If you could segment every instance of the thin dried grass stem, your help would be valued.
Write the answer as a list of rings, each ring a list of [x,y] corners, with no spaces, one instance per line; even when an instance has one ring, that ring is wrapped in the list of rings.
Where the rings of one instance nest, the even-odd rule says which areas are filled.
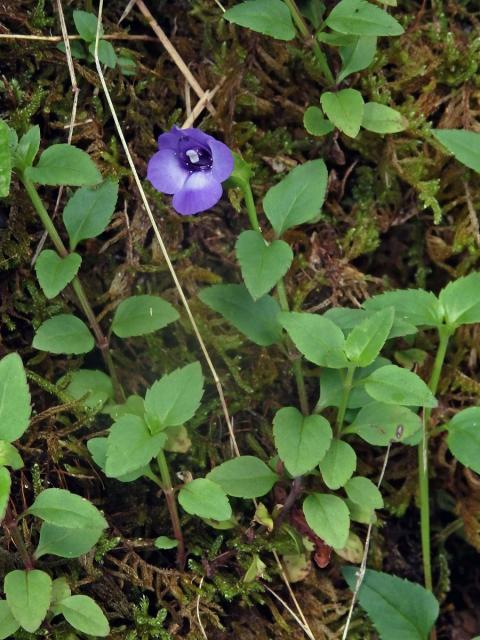
[[[374,524],[370,523],[367,530],[364,551],[360,567],[357,573],[357,577],[348,615],[343,631],[342,640],[347,640],[349,630],[353,613],[358,595],[360,589],[365,575],[373,525]],[[391,440],[388,445],[379,479],[377,485],[377,489],[381,486],[387,466],[391,448],[392,442]]]
[[[310,629],[308,628],[286,602],[277,594],[266,584],[262,583],[263,587],[282,604],[302,629],[307,637],[311,640],[316,640]]]
[[[97,72],[121,142],[147,215],[176,288],[204,357],[215,383],[223,412],[227,425],[233,449],[236,455],[240,455],[226,401],[221,382],[212,361],[192,312],[170,258],[159,229],[152,212],[133,160],[108,89],[98,56],[98,47],[100,35],[100,28],[103,10],[103,0],[99,0],[99,6],[94,55]]]
[[[136,0],[137,6],[164,47],[189,83],[192,88],[199,98],[203,98],[205,93],[183,60],[180,55],[167,36],[155,19],[143,1],[144,0]],[[211,114],[215,116],[215,108],[208,102],[207,107]]]

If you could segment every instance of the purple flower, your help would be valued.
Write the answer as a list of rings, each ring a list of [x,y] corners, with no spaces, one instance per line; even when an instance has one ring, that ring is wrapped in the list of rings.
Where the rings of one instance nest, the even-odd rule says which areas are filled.
[[[180,129],[174,126],[171,131],[160,135],[158,142],[159,151],[153,155],[148,164],[147,178],[158,191],[168,194],[174,195],[172,204],[176,211],[183,215],[193,215],[209,209],[219,201],[222,195],[222,183],[231,175],[234,165],[233,154],[226,145],[196,128]]]

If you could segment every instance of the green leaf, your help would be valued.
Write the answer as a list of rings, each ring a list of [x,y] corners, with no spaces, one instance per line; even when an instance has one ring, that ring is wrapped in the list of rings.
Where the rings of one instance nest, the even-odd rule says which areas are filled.
[[[455,327],[465,324],[480,323],[480,298],[479,294],[480,282],[480,272],[475,272],[449,283],[439,294],[440,303],[445,312],[445,318],[447,323]]]
[[[143,420],[137,416],[125,415],[117,420],[111,428],[108,440],[105,472],[108,477],[120,478],[145,466],[159,453],[166,441],[167,437],[165,433],[158,433],[152,436]]]
[[[285,407],[276,413],[273,423],[273,432],[276,446],[280,458],[284,463],[287,470],[294,478],[313,470],[324,456],[330,444],[332,437],[332,431],[330,425],[326,419],[319,415],[303,416],[295,407]]]
[[[233,284],[223,285],[218,284],[202,290],[199,294],[201,301],[220,314],[237,329],[256,344],[262,346],[268,346],[280,341],[282,332],[277,319],[280,308],[276,300],[270,296],[266,295],[255,301],[244,285],[237,285]]]
[[[345,341],[345,353],[350,362],[359,367],[365,367],[373,363],[379,354],[387,339],[390,333],[394,318],[394,309],[390,307],[377,312],[368,317],[355,327],[348,336]]]
[[[336,368],[343,368],[348,366],[348,362],[344,353],[345,340],[342,332],[334,323],[323,316],[316,314],[293,312],[282,312],[278,317],[279,321],[290,336],[298,349],[309,361],[321,366]]]
[[[0,640],[4,640],[13,637],[13,634],[19,629],[20,625],[14,617],[10,610],[10,608],[5,600],[0,600]]]
[[[2,120],[0,120],[0,198],[8,196],[10,189],[10,185],[12,165],[11,149],[9,145],[9,126]]]
[[[326,19],[325,24],[330,28],[341,33],[362,36],[397,36],[402,34],[404,30],[400,23],[387,13],[375,5],[364,0],[341,0],[334,8]]]
[[[270,244],[266,243],[261,233],[257,231],[249,230],[241,233],[236,244],[236,252],[245,284],[253,299],[257,300],[272,289],[288,270],[293,259],[293,253],[289,245],[281,240],[275,240]]]
[[[14,152],[13,165],[17,168],[22,171],[31,166],[38,152],[40,145],[40,127],[37,125],[30,128],[21,138]]]
[[[156,548],[164,550],[172,549],[178,547],[178,541],[167,536],[159,536],[154,543]]]
[[[345,370],[331,369],[326,368],[321,372],[320,379],[320,399],[317,407],[320,412],[327,407],[339,407],[342,399],[344,382],[347,373]],[[358,409],[372,402],[371,397],[367,394],[360,382],[378,368],[390,363],[390,361],[381,357],[376,359],[374,363],[368,367],[356,369],[354,374],[353,385],[348,398],[347,405],[347,409]]]
[[[105,472],[108,443],[108,438],[102,437],[95,438],[91,438],[87,443],[87,447],[92,456],[94,462]],[[131,482],[141,477],[149,474],[150,470],[149,464],[141,467],[123,475],[115,477],[117,481],[124,482]]]
[[[76,529],[61,527],[45,522],[41,525],[39,541],[34,557],[38,559],[43,556],[49,554],[64,558],[76,558],[89,552],[95,545],[102,535],[104,529]]]
[[[393,404],[420,407],[437,407],[437,401],[426,384],[417,374],[402,368],[395,365],[388,365],[378,369],[369,376],[365,381],[365,389],[370,396],[375,400],[389,404]]]
[[[69,624],[80,632],[98,637],[106,637],[110,631],[109,622],[102,611],[92,598],[82,595],[73,595],[61,601],[56,608],[56,612],[63,615]]]
[[[303,163],[295,168],[276,185],[269,189],[263,201],[263,206],[265,213],[277,235],[281,236],[287,229],[313,220],[318,217],[325,198],[328,176],[326,166],[323,160],[319,159]]]
[[[326,544],[338,549],[342,549],[347,543],[350,525],[350,520],[348,508],[344,501],[340,498],[336,496],[327,494],[313,493],[304,500],[303,509],[307,523],[314,532],[323,539]]]
[[[354,450],[349,444],[342,440],[337,439],[333,439],[327,452],[321,461],[319,465],[323,480],[329,489],[334,490],[344,486],[354,473],[357,463],[357,458]]]
[[[309,106],[304,114],[303,122],[306,130],[309,134],[316,136],[322,136],[334,131],[334,125],[324,117],[322,110],[316,106]]]
[[[415,326],[434,327],[439,327],[443,322],[443,311],[439,302],[435,295],[422,289],[410,289],[387,292],[373,297],[367,300],[363,305],[366,310],[371,311],[375,311],[389,307],[393,307],[397,317]]]
[[[369,102],[365,104],[363,118],[361,126],[369,131],[381,134],[390,134],[399,132],[405,130],[407,123],[404,117],[396,110],[382,104],[374,102]]]
[[[208,479],[220,485],[225,492],[229,495],[246,499],[260,497],[269,492],[279,477],[261,460],[257,457],[246,455],[229,460],[214,468],[207,476]]]
[[[112,323],[112,330],[118,337],[123,338],[145,335],[160,329],[177,320],[179,315],[175,308],[168,302],[158,296],[148,295],[140,295],[136,296],[132,296],[122,301],[116,310]]]
[[[105,231],[110,222],[116,206],[118,195],[118,181],[106,180],[95,187],[83,187],[77,190],[69,200],[63,212],[63,220],[69,236],[71,250],[74,250],[80,241],[96,237]]]
[[[99,183],[102,178],[98,168],[87,153],[71,145],[65,144],[56,144],[49,147],[42,153],[36,167],[26,167],[25,174],[32,182],[39,184],[53,186],[67,185],[76,186],[91,186]]]
[[[434,136],[458,161],[477,172],[480,172],[480,133],[472,131],[449,129],[439,129],[431,131]]]
[[[350,331],[368,317],[372,315],[377,310],[391,306],[386,303],[382,305],[378,305],[378,309],[373,305],[367,309],[336,307],[330,309],[322,315],[327,318],[339,326],[346,335]],[[401,336],[414,334],[418,331],[414,325],[404,320],[396,312],[390,333],[388,337],[390,339]],[[365,301],[365,307],[369,303],[376,298]]]
[[[5,515],[8,505],[11,489],[11,478],[10,473],[5,466],[0,466],[0,523],[1,523]]]
[[[52,585],[52,581],[49,575],[43,571],[37,570],[24,571],[22,570],[16,570],[9,573],[5,576],[4,588],[8,605],[14,617],[24,630],[33,633],[39,628],[46,616],[50,603]]]
[[[51,299],[57,296],[73,279],[76,275],[80,267],[82,260],[80,256],[76,253],[71,253],[62,259],[54,250],[43,250],[39,255],[35,263],[35,270],[40,285],[46,297]]]
[[[341,83],[344,79],[353,73],[366,69],[373,61],[375,56],[377,44],[377,38],[374,36],[359,36],[350,43],[340,47],[339,51],[342,61],[342,68],[337,79],[337,84]]]
[[[32,505],[28,510],[30,514],[40,518],[44,521],[59,527],[77,529],[97,529],[101,530],[107,528],[108,524],[97,508],[88,500],[67,490],[55,488],[50,488],[42,491],[37,497]]]
[[[439,613],[439,605],[433,594],[418,584],[383,573],[367,569],[358,595],[360,604],[370,617],[383,640],[427,640],[431,629]],[[355,567],[343,567],[342,574],[353,591],[357,579]]]
[[[207,478],[200,478],[192,481],[183,486],[178,495],[178,500],[183,509],[189,514],[198,516],[202,518],[209,518],[219,521],[228,520],[232,514],[231,506],[225,493],[221,486]]]
[[[311,23],[315,30],[320,27],[325,10],[325,6],[322,0],[301,0],[296,4],[298,4],[301,12]]]
[[[55,354],[82,354],[91,351],[95,345],[94,339],[88,328],[83,321],[73,315],[67,314],[60,314],[45,321],[37,330],[32,343],[33,347],[41,351],[46,351]]]
[[[249,0],[236,5],[224,13],[223,16],[227,21],[277,39],[286,41],[291,40],[295,37],[295,29],[293,25],[289,9],[281,0]]]
[[[156,381],[146,393],[145,400],[145,410],[149,417],[152,417],[160,429],[168,427],[181,425],[191,419],[199,407],[203,392],[204,379],[199,361],[194,362],[163,376],[160,380]]]
[[[408,408],[392,404],[387,404],[380,402],[373,402],[361,408],[354,421],[348,428],[344,429],[344,433],[349,434],[353,433],[357,434],[369,444],[379,446],[386,446],[393,441],[402,441],[418,432],[422,425],[420,417]],[[401,434],[401,438],[396,438],[399,431],[399,427],[402,427]]]
[[[363,118],[364,110],[364,102],[361,93],[354,89],[343,89],[335,93],[331,92],[324,92],[321,96],[320,100],[323,110],[328,118],[337,128],[348,136],[354,138],[358,135]]]
[[[383,508],[383,498],[377,486],[368,478],[359,476],[351,478],[345,485],[344,488],[350,500],[366,509],[374,510]]]
[[[115,50],[113,46],[110,42],[100,38],[98,45],[98,57],[100,62],[105,65],[109,68],[113,69],[116,65],[118,60]],[[90,53],[94,58],[95,54],[95,42],[92,42],[88,48]]]
[[[25,372],[22,361],[19,355],[15,353],[11,353],[0,360],[0,439],[12,442],[21,437],[28,427],[31,412],[30,395]]]
[[[82,38],[82,39],[88,43],[95,41],[96,37],[98,18],[92,13],[80,10],[73,10],[73,19],[78,33]],[[103,36],[103,27],[100,23],[100,37]]]
[[[447,424],[448,432],[447,442],[451,452],[462,464],[480,474],[480,407],[470,407],[457,413],[451,421]]]
[[[98,410],[110,399],[114,398],[114,391],[112,382],[109,376],[102,371],[96,370],[80,369],[69,374],[70,382],[64,391],[75,400],[82,400],[85,407],[92,410]],[[64,379],[62,378],[59,383]]]
[[[15,470],[21,469],[24,465],[23,461],[20,455],[17,450],[13,445],[8,442],[4,440],[0,440],[0,466],[8,466]]]
[[[68,582],[66,578],[63,576],[52,581],[51,605],[54,605],[67,598],[71,596],[71,590]]]

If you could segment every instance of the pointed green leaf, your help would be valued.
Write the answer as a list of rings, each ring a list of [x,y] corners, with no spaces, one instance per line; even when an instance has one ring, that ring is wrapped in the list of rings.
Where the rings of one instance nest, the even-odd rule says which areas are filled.
[[[342,440],[337,439],[333,439],[327,452],[321,461],[319,465],[323,480],[328,487],[333,490],[338,489],[346,484],[353,474],[356,468],[357,462],[357,458],[354,450],[349,444]]]
[[[83,399],[84,406],[92,410],[99,410],[106,402],[114,397],[114,391],[112,382],[109,376],[103,372],[98,370],[80,369],[69,374],[70,381],[64,392],[76,400]],[[61,384],[64,379],[63,377],[57,382]]]
[[[425,589],[421,585],[387,574],[367,569],[358,595],[360,604],[367,613],[378,631],[382,640],[427,640],[439,612],[439,605],[433,594]],[[352,567],[343,567],[342,572],[352,591],[357,581],[356,569]]]
[[[61,601],[56,608],[56,612],[63,615],[69,624],[74,628],[83,633],[98,637],[106,637],[110,631],[109,623],[103,612],[93,599],[84,595],[73,595]]]
[[[362,36],[397,36],[402,34],[404,30],[400,23],[386,12],[375,5],[365,0],[341,0],[334,8],[326,19],[325,24],[332,29],[341,33]]]
[[[350,500],[366,509],[374,510],[383,508],[383,498],[377,486],[368,478],[359,476],[351,478],[345,485],[344,488]]]
[[[227,495],[243,498],[253,498],[260,497],[269,492],[275,483],[278,477],[263,461],[256,457],[247,455],[238,457],[227,461],[216,467],[207,475],[208,479],[220,485]]]
[[[303,509],[307,523],[311,529],[329,545],[337,549],[342,549],[347,543],[350,525],[350,520],[348,508],[344,501],[335,495],[315,493],[307,497],[303,504]]]
[[[49,523],[60,527],[78,529],[104,529],[109,525],[98,509],[88,500],[67,490],[55,488],[50,488],[40,492],[32,505],[28,510],[29,513]]]
[[[449,283],[440,293],[439,298],[441,304],[445,312],[446,322],[451,325],[457,327],[463,324],[470,324],[480,322],[480,272],[475,272]]]
[[[175,308],[168,302],[158,296],[148,295],[140,295],[136,296],[132,296],[122,301],[116,310],[112,323],[112,331],[119,337],[124,338],[145,335],[160,329],[177,320],[179,315]]]
[[[45,522],[41,525],[39,542],[34,555],[36,559],[49,554],[64,558],[76,558],[89,552],[95,545],[103,534],[103,528],[98,529],[82,528],[80,529],[61,527]]]
[[[137,416],[125,415],[117,420],[111,428],[108,439],[105,472],[108,477],[120,478],[145,466],[159,453],[165,443],[167,438],[166,434],[162,432],[152,436],[143,420]]]
[[[62,258],[54,250],[44,250],[39,255],[35,263],[35,271],[41,287],[46,297],[50,299],[58,295],[73,279],[76,275],[80,267],[82,260],[78,254],[74,253]]]
[[[32,345],[35,348],[41,351],[46,351],[55,354],[82,354],[91,351],[95,345],[94,339],[88,328],[83,321],[75,316],[68,314],[60,314],[45,321],[37,330]]]
[[[324,456],[329,447],[332,436],[332,431],[330,425],[326,419],[319,415],[303,416],[295,407],[285,407],[276,413],[273,423],[273,429],[275,444],[280,458],[284,463],[287,470],[292,476],[296,477],[313,470]]]
[[[238,25],[277,39],[286,41],[291,40],[295,37],[295,31],[289,9],[281,0],[248,0],[235,5],[223,14],[224,19],[230,22]]]
[[[336,368],[344,368],[349,364],[344,353],[345,338],[342,332],[334,323],[323,316],[316,314],[292,312],[282,312],[278,317],[280,323],[290,336],[298,349],[309,361],[321,366]]]
[[[480,132],[464,130],[446,129],[431,130],[435,137],[459,162],[480,173]]]
[[[11,353],[0,360],[0,439],[10,442],[17,440],[28,428],[31,411],[30,394],[26,376],[22,361],[19,355],[15,353]]]
[[[350,362],[359,367],[365,367],[373,363],[379,354],[387,339],[390,333],[394,318],[394,309],[390,307],[377,312],[363,320],[360,324],[356,325],[346,339],[345,344],[345,353]]]
[[[38,152],[40,145],[40,129],[38,125],[32,127],[23,135],[18,143],[14,152],[14,166],[22,171],[31,166]]]
[[[82,150],[67,144],[56,144],[49,147],[42,153],[38,162],[34,167],[27,167],[25,173],[32,182],[43,185],[56,186],[64,185],[79,186],[88,186],[98,184],[102,178],[98,169],[88,154]]]
[[[200,478],[192,481],[183,486],[178,495],[178,501],[185,511],[190,514],[219,521],[228,520],[232,514],[231,506],[225,493],[219,484],[205,478]]]
[[[77,190],[69,200],[63,212],[63,220],[69,236],[71,250],[74,250],[80,241],[98,236],[108,227],[116,206],[118,194],[118,181],[106,180],[94,187],[85,186]]]
[[[13,445],[8,442],[4,440],[0,440],[0,466],[8,466],[15,470],[19,470],[24,466],[23,461],[20,455],[17,450]]]
[[[443,322],[443,311],[438,299],[433,293],[420,289],[411,289],[407,290],[400,290],[383,293],[367,300],[363,305],[366,310],[373,311],[391,307],[395,308],[396,319],[400,318],[406,322],[415,326],[434,327],[439,327]]]
[[[178,541],[167,536],[159,536],[154,543],[156,548],[161,549],[167,550],[175,548],[178,546]]]
[[[335,93],[331,92],[324,92],[320,99],[323,110],[328,118],[337,128],[348,136],[354,138],[358,135],[363,118],[364,112],[364,102],[361,93],[354,89],[343,89]]]
[[[16,570],[9,573],[5,576],[4,588],[8,605],[14,617],[21,626],[27,631],[31,633],[35,632],[40,626],[45,618],[50,604],[52,584],[52,580],[48,574],[39,570],[34,570],[26,571]]]
[[[342,60],[342,68],[337,79],[337,84],[341,83],[344,79],[353,73],[366,69],[373,61],[375,56],[377,44],[377,38],[374,36],[359,36],[350,43],[339,48],[339,52]]]
[[[275,240],[270,244],[266,243],[261,233],[257,231],[250,230],[241,232],[236,244],[236,251],[245,284],[253,299],[257,300],[272,289],[288,270],[293,259],[293,253],[289,245],[281,240]]]
[[[388,365],[378,369],[369,376],[364,382],[367,393],[375,400],[389,404],[393,404],[420,407],[437,407],[437,401],[426,384],[417,374],[402,368],[395,365]]]
[[[451,452],[462,464],[480,474],[480,407],[470,407],[457,413],[451,421],[447,424],[448,432],[447,442]]]
[[[152,417],[161,429],[168,427],[181,425],[191,419],[199,407],[203,392],[204,379],[199,361],[178,369],[171,373],[163,376],[160,380],[156,381],[146,393],[145,400],[145,410],[149,417]]]
[[[73,19],[78,33],[84,41],[89,43],[95,41],[96,37],[98,18],[92,13],[80,10],[73,10]],[[100,37],[103,36],[103,28],[101,24],[99,33]]]
[[[105,65],[109,68],[113,69],[116,65],[118,60],[115,50],[113,46],[109,41],[100,38],[98,45],[98,56],[100,63]],[[92,42],[88,48],[90,53],[94,58],[95,52],[95,42]]]
[[[237,329],[255,343],[261,346],[268,346],[280,341],[282,332],[277,319],[280,308],[276,300],[270,296],[266,295],[255,301],[244,285],[237,285],[233,284],[223,285],[218,284],[202,290],[199,294],[201,301],[220,314]]]
[[[263,201],[263,206],[265,213],[277,235],[281,236],[287,229],[313,220],[318,217],[325,198],[328,176],[326,166],[323,160],[319,159],[306,162],[290,171],[288,175],[277,184],[269,189]]]
[[[343,431],[347,434],[355,433],[371,445],[382,446],[386,446],[393,441],[403,441],[419,431],[422,425],[420,417],[412,411],[406,407],[378,402],[371,402],[360,409],[352,424]],[[401,434],[400,438],[397,437],[400,432],[401,426]]]
[[[68,582],[66,578],[63,576],[52,581],[52,587],[51,604],[54,605],[71,596],[71,590]]]
[[[362,123],[362,127],[370,131],[381,134],[391,134],[400,132],[406,129],[407,122],[403,116],[396,110],[382,104],[374,102],[369,102],[365,104]]]

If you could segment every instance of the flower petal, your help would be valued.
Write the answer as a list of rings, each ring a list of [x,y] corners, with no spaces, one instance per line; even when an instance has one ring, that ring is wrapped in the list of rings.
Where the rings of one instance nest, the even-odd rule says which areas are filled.
[[[176,150],[179,141],[183,134],[178,127],[174,126],[171,130],[160,135],[158,139],[158,149],[171,149]]]
[[[219,181],[215,179],[211,171],[199,171],[191,174],[180,191],[175,194],[172,202],[173,206],[177,212],[183,215],[193,215],[209,209],[215,205],[220,199],[222,195],[222,187]]]
[[[181,136],[187,136],[194,141],[203,145],[209,145],[210,141],[215,139],[211,136],[196,128],[187,128],[179,130]]]
[[[210,137],[209,146],[212,153],[212,172],[215,178],[221,182],[227,179],[233,171],[234,165],[234,159],[231,150],[223,143],[215,139]]]
[[[178,159],[175,153],[172,149],[162,149],[153,155],[148,164],[147,173],[147,178],[158,191],[168,194],[174,194],[182,188],[190,174],[189,172]]]

